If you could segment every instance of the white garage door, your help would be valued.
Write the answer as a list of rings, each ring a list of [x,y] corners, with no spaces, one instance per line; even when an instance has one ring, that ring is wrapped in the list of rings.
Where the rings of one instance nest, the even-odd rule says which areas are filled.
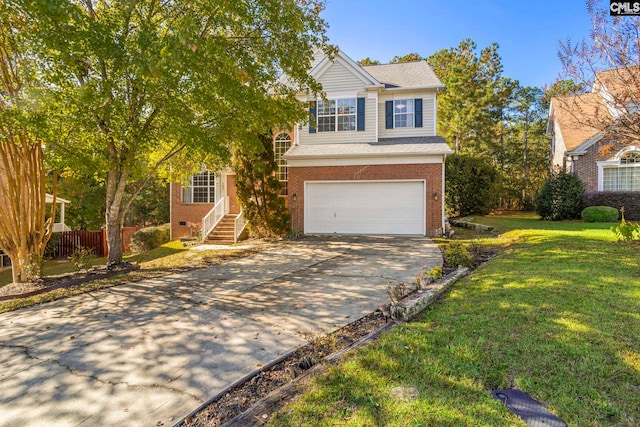
[[[425,235],[425,200],[424,181],[361,181],[359,182],[307,182],[305,186],[305,233],[377,234]]]

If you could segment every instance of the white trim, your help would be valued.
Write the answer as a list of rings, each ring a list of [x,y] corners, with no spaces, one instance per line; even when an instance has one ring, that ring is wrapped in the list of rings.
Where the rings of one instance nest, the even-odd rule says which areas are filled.
[[[324,73],[328,70],[333,63],[339,63],[349,70],[354,76],[358,78],[367,85],[372,86],[378,86],[383,85],[368,73],[341,50],[339,48],[338,51],[333,59],[331,59],[326,55],[321,62],[310,72],[310,76],[314,78],[317,82],[321,78]]]
[[[433,123],[434,135],[437,135],[437,91],[433,98],[433,112],[434,110],[433,119]],[[423,109],[423,117],[424,115],[424,107]]]
[[[422,210],[422,236],[426,236],[427,203],[426,184],[426,179],[398,179],[376,180],[366,180],[322,180],[304,181],[303,195],[304,197],[304,204],[303,208],[304,222],[303,226],[306,234],[308,229],[307,225],[308,221],[307,211],[308,197],[306,197],[308,184],[328,184],[351,183],[349,184],[358,183],[391,183],[414,182],[421,182],[423,190],[423,202],[424,202]],[[352,233],[355,234],[363,234],[361,233]]]
[[[578,155],[585,154],[587,149],[594,145],[596,142],[600,141],[604,136],[600,133],[598,133],[593,136],[581,144],[573,150],[567,153],[569,155]]]
[[[369,156],[365,157],[340,157],[322,158],[300,159],[288,159],[287,164],[289,168],[298,167],[342,166],[361,165],[383,165],[406,164],[433,164],[442,163],[442,154],[428,156],[404,156],[392,157],[388,155],[384,156],[373,157]]]
[[[441,227],[443,235],[445,234],[445,204],[444,200],[446,188],[445,187],[445,177],[446,153],[442,160],[442,176],[441,180],[442,184],[441,186],[442,188],[440,197],[441,213],[442,218],[441,221],[442,222]]]
[[[379,140],[379,98],[377,93],[376,92],[375,111],[375,118],[374,122],[375,126],[375,141],[378,142]],[[365,123],[366,121],[366,110],[365,112]]]
[[[627,147],[617,153],[614,159],[619,162],[623,156],[630,152],[640,151],[640,148],[632,145],[632,146]]]

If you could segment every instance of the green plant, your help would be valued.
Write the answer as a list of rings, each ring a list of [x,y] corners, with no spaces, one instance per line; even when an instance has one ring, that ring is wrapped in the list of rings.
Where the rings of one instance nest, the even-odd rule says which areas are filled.
[[[158,247],[165,243],[169,242],[170,238],[170,224],[163,224],[165,225],[144,228],[135,232],[131,239],[131,249],[133,253],[138,253],[150,250]]]
[[[57,247],[60,242],[61,238],[61,233],[57,232],[51,234],[51,236],[45,247],[44,254],[44,258],[52,258],[55,256],[56,250]]]
[[[256,237],[279,237],[287,234],[290,229],[290,217],[283,198],[279,196],[283,186],[277,178],[278,166],[275,161],[272,132],[270,131],[263,134],[257,135],[253,138],[253,150],[238,150],[234,151],[232,166],[235,173],[236,194],[245,216],[249,223],[248,227],[251,234]]]
[[[70,258],[71,263],[75,266],[77,270],[85,270],[91,267],[93,261],[96,257],[92,248],[77,246],[73,254]]]
[[[581,211],[582,200],[584,193],[584,185],[578,176],[572,173],[562,171],[546,180],[536,199],[535,204],[536,212],[540,215],[542,220],[551,220],[555,221],[579,218]]]
[[[21,266],[26,282],[34,282],[38,280],[41,275],[44,258],[33,253],[28,255],[26,260],[21,261]]]
[[[456,266],[471,267],[474,261],[473,257],[461,241],[451,240],[444,252],[444,258],[447,263],[452,266]]]
[[[429,284],[434,282],[442,278],[443,270],[441,266],[437,266],[425,271],[420,273],[416,276],[416,280],[418,285],[418,289],[420,289],[421,285],[425,284]],[[424,268],[426,269],[426,265]]]
[[[613,222],[617,221],[619,214],[618,210],[615,208],[607,206],[591,206],[585,208],[581,213],[581,217],[584,221],[589,222]]]
[[[496,207],[499,199],[499,192],[500,174],[489,159],[468,155],[456,154],[446,158],[446,186],[445,203],[448,212],[455,215],[486,214]]]
[[[619,226],[611,227],[611,231],[618,237],[618,241],[629,242],[636,240],[640,240],[640,223],[626,222],[624,215],[624,208],[621,208],[621,212],[622,216]]]

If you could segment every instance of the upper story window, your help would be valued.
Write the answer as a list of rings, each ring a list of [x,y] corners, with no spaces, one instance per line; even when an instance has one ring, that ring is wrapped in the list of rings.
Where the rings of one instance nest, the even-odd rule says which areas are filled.
[[[182,198],[182,203],[215,203],[215,174],[208,171],[204,171],[194,175],[189,178],[190,182],[190,186],[183,187]]]
[[[404,128],[419,128],[423,127],[423,103],[421,98],[414,99],[404,99],[385,102],[385,129]]]
[[[345,98],[325,101],[321,100],[317,101],[317,128],[318,132],[351,131],[356,130],[356,98]]]
[[[291,138],[289,134],[283,132],[278,134],[274,140],[274,157],[278,168],[276,174],[276,178],[282,183],[281,195],[287,195],[288,171],[286,161],[283,156],[291,146]]]
[[[410,128],[414,127],[414,100],[394,100],[394,128]]]
[[[365,131],[365,108],[366,100],[363,96],[358,98],[348,98],[334,99],[325,101],[321,100],[309,102],[309,112],[310,116],[309,125],[309,133],[324,132],[351,131]]]
[[[610,166],[604,167],[603,172],[603,191],[640,191],[640,151],[633,150],[626,153],[621,156],[619,160],[619,164]]]

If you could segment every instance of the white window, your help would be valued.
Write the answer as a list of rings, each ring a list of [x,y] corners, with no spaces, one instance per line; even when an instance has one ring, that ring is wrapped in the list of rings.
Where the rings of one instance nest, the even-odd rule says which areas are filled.
[[[288,171],[286,161],[283,156],[291,146],[291,138],[288,134],[283,132],[277,135],[274,141],[274,157],[278,168],[275,175],[282,185],[281,195],[287,195]]]
[[[190,186],[183,187],[182,200],[183,203],[215,203],[215,175],[207,170],[190,177]]]
[[[629,151],[621,156],[619,160],[619,164],[615,165],[607,166],[603,168],[603,191],[640,191],[640,151]]]
[[[414,127],[414,100],[413,99],[409,100],[394,100],[394,128],[410,128]]]
[[[356,98],[346,98],[324,101],[320,99],[317,103],[317,128],[318,132],[349,131],[356,131]]]

